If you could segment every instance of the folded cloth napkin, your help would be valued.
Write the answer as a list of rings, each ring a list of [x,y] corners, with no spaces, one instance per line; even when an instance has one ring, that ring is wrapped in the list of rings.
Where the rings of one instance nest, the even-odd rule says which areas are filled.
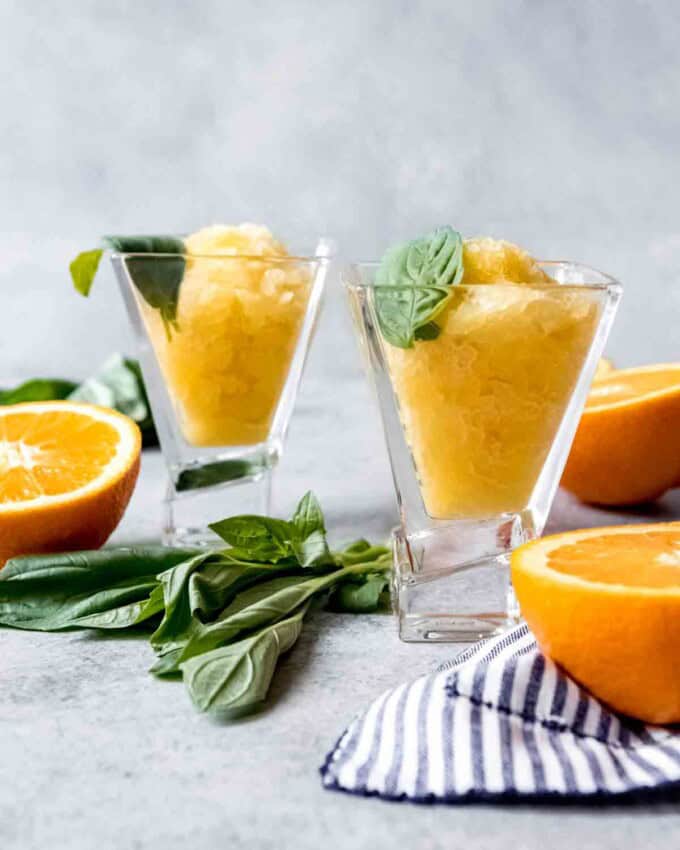
[[[474,645],[438,671],[386,692],[348,726],[320,770],[326,788],[388,799],[427,802],[452,802],[531,797],[594,798],[680,786],[680,728],[650,726],[613,714],[543,656],[525,624],[503,635]]]

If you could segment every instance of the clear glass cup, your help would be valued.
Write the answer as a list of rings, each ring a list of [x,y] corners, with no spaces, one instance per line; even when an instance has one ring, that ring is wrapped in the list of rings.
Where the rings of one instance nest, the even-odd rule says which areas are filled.
[[[540,285],[500,283],[455,286],[437,323],[440,328],[437,338],[423,339],[406,349],[393,346],[382,335],[376,312],[375,263],[348,266],[343,275],[369,376],[377,394],[402,522],[394,532],[394,603],[403,640],[461,641],[478,639],[515,623],[517,612],[509,580],[509,552],[542,533],[592,379],[620,300],[621,286],[607,275],[572,262],[545,262],[540,265],[557,283]]]
[[[170,478],[164,509],[163,541],[170,545],[212,545],[219,541],[207,524],[236,513],[270,513],[271,474],[280,456],[317,317],[333,247],[329,240],[321,240],[312,256],[274,256],[150,254],[113,253],[112,260],[138,344],[141,364],[160,443]]]

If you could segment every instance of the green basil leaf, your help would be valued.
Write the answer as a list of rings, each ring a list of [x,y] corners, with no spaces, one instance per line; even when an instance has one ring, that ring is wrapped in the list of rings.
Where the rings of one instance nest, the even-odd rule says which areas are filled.
[[[69,395],[70,400],[92,403],[115,409],[128,416],[138,423],[146,421],[150,416],[149,405],[135,370],[131,369],[126,360],[119,354],[113,354],[95,375],[86,380]]]
[[[191,657],[230,643],[249,632],[266,626],[283,618],[314,594],[301,592],[296,589],[305,582],[296,576],[282,576],[255,585],[238,594],[214,622],[202,625],[197,623],[194,632],[186,643],[179,659],[180,663]]]
[[[156,574],[189,556],[188,550],[175,550],[164,547],[134,547],[49,555],[27,556],[10,560],[0,572],[0,624],[20,628],[49,631],[80,626],[103,628],[122,628],[138,621],[158,583]],[[140,602],[138,610],[133,607]]]
[[[180,564],[160,576],[164,593],[166,614],[160,625],[151,637],[151,643],[160,657],[150,671],[158,675],[168,675],[178,672],[177,662],[184,646],[226,607],[231,603],[238,593],[261,580],[267,579],[280,573],[279,567],[248,562],[242,562],[223,554],[211,554],[200,563],[197,558]]]
[[[129,628],[144,623],[159,612],[155,594],[159,585],[150,581],[148,585],[148,595],[140,600],[132,602],[123,602],[115,607],[109,607],[112,603],[112,597],[110,591],[104,601],[103,594],[99,595],[106,604],[102,605],[102,610],[94,610],[90,613],[75,617],[69,622],[68,627],[112,630]],[[96,608],[96,596],[90,598],[90,608]],[[139,585],[136,589],[141,595],[143,586]]]
[[[13,598],[8,602],[7,597],[0,599],[0,624],[15,628],[42,631],[58,631],[72,627],[113,628],[126,627],[136,622],[142,608],[156,585],[155,578],[148,576],[135,579],[130,578],[114,583],[102,590],[68,594],[68,598],[60,604],[46,604],[43,598],[37,601]]]
[[[183,644],[178,645],[167,649],[160,653],[153,665],[149,668],[149,672],[158,677],[167,677],[176,676],[180,674],[179,661],[182,652]]]
[[[23,383],[12,389],[0,390],[0,405],[16,404],[26,402],[34,402],[66,399],[76,389],[77,384],[67,380],[57,379],[33,379]]]
[[[360,554],[372,548],[372,544],[364,538],[359,538],[346,546],[342,551],[343,555],[351,556]]]
[[[348,566],[358,564],[366,564],[373,562],[383,563],[389,566],[391,557],[391,553],[389,548],[381,545],[373,545],[364,539],[360,539],[349,545],[336,556],[344,566]]]
[[[454,285],[460,282],[463,272],[462,262],[463,242],[460,233],[445,225],[420,238],[394,246],[385,253],[376,275],[376,286],[444,287]]]
[[[240,716],[259,707],[265,700],[280,656],[292,647],[300,635],[307,606],[303,605],[290,616],[240,641],[188,659],[180,664],[184,681],[193,703],[200,711],[217,713],[226,718]]]
[[[164,612],[164,597],[162,585],[159,580],[156,586],[145,603],[142,606],[135,622],[140,623],[144,622],[154,617],[158,614]]]
[[[217,620],[196,630],[187,643],[181,655],[181,661],[231,642],[248,632],[266,626],[283,618],[316,595],[324,593],[343,580],[366,572],[368,565],[360,564],[342,568],[323,575],[314,575],[309,578],[300,575],[279,577],[238,594]],[[375,567],[372,563],[370,569],[375,572]]]
[[[449,288],[461,280],[463,272],[462,252],[463,244],[460,234],[449,227],[442,227],[421,238],[395,246],[386,252],[376,274],[374,293],[375,312],[382,335],[387,342],[400,348],[410,348],[416,339],[429,340],[437,338],[440,330],[434,320],[444,307],[450,293]]]
[[[373,573],[367,575],[359,582],[354,581],[342,583],[335,588],[329,600],[328,606],[329,610],[347,613],[367,613],[376,611],[386,606],[388,601],[389,577],[384,573]]]
[[[313,567],[333,564],[333,560],[330,552],[323,532],[317,530],[302,540],[294,539],[292,544],[295,555],[301,566],[306,567]]]
[[[429,321],[428,323],[417,328],[414,333],[414,340],[435,340],[440,334],[441,330],[435,321]]]
[[[106,236],[103,240],[108,247],[122,254],[141,255],[124,257],[123,262],[133,283],[149,306],[159,311],[168,332],[177,327],[177,311],[180,287],[183,277],[186,263],[184,255],[185,247],[183,240],[169,236]]]
[[[254,515],[239,515],[209,525],[215,533],[249,559],[265,562],[276,562],[293,554],[291,545],[292,529],[289,523],[283,520]]]
[[[241,459],[232,459],[228,460],[217,461],[194,468],[185,469],[181,471],[175,483],[175,488],[178,492],[182,492],[211,486],[233,480],[244,478],[257,472],[261,471],[261,466],[252,464],[250,461]]]
[[[4,594],[16,594],[21,595],[30,591],[41,592],[64,592],[65,585],[83,590],[104,588],[112,581],[125,578],[157,574],[198,553],[196,549],[171,548],[159,545],[155,546],[121,547],[42,555],[29,555],[10,559],[0,573],[0,592]]]
[[[292,547],[301,566],[308,567],[334,563],[327,544],[324,517],[319,503],[314,494],[310,490],[303,497],[296,509],[290,523],[293,530]]]
[[[127,368],[134,376],[137,382],[138,393],[139,397],[140,412],[143,406],[146,410],[146,416],[135,420],[140,428],[142,435],[144,448],[158,446],[159,442],[154,422],[150,404],[140,365],[137,360],[129,358],[124,358],[124,363]]]
[[[84,296],[88,296],[101,260],[103,253],[103,249],[95,249],[80,253],[70,264],[69,269],[75,289]]]
[[[231,556],[231,549],[229,553],[222,553],[203,565],[200,570],[191,575],[189,589],[189,601],[192,612],[203,623],[213,620],[229,605],[236,595],[252,585],[289,572],[290,568],[286,565],[273,565],[256,562],[241,561]]]
[[[416,333],[422,326],[430,326],[434,317],[444,308],[451,293],[446,287],[399,287],[377,286],[373,289],[376,314],[383,338],[389,343],[397,347],[404,348],[412,347],[416,337]]]
[[[316,532],[321,532],[325,537],[326,531],[324,517],[319,502],[312,492],[308,491],[299,502],[291,519],[291,524],[299,536],[300,539],[304,539]]]
[[[190,589],[189,584],[192,574],[201,567],[213,554],[209,552],[201,552],[161,573],[158,577],[163,589],[164,609],[163,619],[150,638],[151,645],[156,649],[166,652],[184,644],[198,621],[194,617],[194,612],[189,602]]]

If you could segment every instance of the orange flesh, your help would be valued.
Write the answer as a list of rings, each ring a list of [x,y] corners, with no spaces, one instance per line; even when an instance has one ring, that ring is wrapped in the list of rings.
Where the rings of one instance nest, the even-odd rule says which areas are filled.
[[[645,372],[640,371],[628,375],[624,372],[619,372],[600,380],[592,388],[586,405],[586,409],[639,398],[645,395],[661,391],[666,391],[676,388],[680,391],[680,368],[671,368]]]
[[[0,503],[20,502],[45,495],[50,496],[71,492],[95,480],[115,456],[120,437],[115,428],[103,421],[97,421],[88,416],[61,411],[57,412],[7,414],[0,418]],[[59,433],[59,445],[55,440],[55,433]]]
[[[601,701],[621,713],[654,724],[680,723],[680,521],[569,532],[522,545],[512,553],[512,581],[523,615],[543,652]]]
[[[547,564],[552,570],[588,581],[642,588],[661,588],[680,587],[680,528],[676,534],[642,533],[626,533],[588,538],[576,543],[563,545],[547,555]]]

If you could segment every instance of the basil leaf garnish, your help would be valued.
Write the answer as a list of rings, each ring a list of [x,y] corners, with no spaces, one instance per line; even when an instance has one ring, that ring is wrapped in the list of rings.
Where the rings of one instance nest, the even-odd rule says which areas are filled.
[[[411,348],[416,340],[431,340],[437,337],[440,329],[434,320],[444,307],[450,295],[450,287],[460,282],[463,272],[462,250],[463,244],[461,234],[447,226],[435,230],[431,234],[391,248],[382,259],[375,278],[374,300],[376,315],[384,339],[392,345],[402,348]]]
[[[88,296],[103,253],[103,249],[95,249],[80,253],[71,263],[69,267],[74,286],[78,292],[84,296]]]
[[[180,288],[186,264],[184,254],[186,249],[183,240],[176,237],[159,235],[161,236],[105,236],[102,240],[106,248],[124,254],[153,255],[127,257],[124,261],[131,280],[149,306],[159,311],[168,333],[173,329],[177,329],[177,308]],[[103,253],[103,248],[80,253],[69,266],[74,286],[82,295],[88,296]]]
[[[103,241],[106,245],[116,251],[126,254],[149,254],[158,256],[127,257],[124,261],[131,279],[135,286],[149,306],[158,310],[169,334],[171,328],[177,329],[177,309],[180,287],[184,273],[186,263],[184,255],[185,249],[183,240],[168,236],[106,236]]]

